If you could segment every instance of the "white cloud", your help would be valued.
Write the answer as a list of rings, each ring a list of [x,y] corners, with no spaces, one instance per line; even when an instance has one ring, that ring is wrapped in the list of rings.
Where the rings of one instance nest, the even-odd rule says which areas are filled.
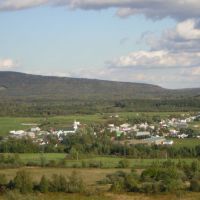
[[[117,14],[122,17],[125,17],[131,15],[139,14],[143,14],[151,18],[160,18],[171,17],[180,20],[190,18],[196,18],[200,17],[200,0],[169,0],[167,1],[161,0],[106,0],[0,0],[0,10],[15,10],[28,8],[38,6],[44,5],[65,6],[69,8],[76,9],[93,10],[97,10],[111,8],[118,8]]]
[[[47,4],[51,1],[47,0],[1,0],[0,3],[0,10],[17,10],[33,7],[40,6],[46,4]]]
[[[192,69],[191,74],[191,75],[196,76],[200,76],[200,67],[199,67]]]
[[[175,31],[175,35],[179,36],[179,37],[184,39],[187,40],[193,40],[200,39],[200,29],[199,29],[195,27],[197,23],[197,20],[193,19],[189,19],[187,20],[182,22],[178,24]]]
[[[119,68],[127,67],[131,67],[137,68],[135,67],[142,68],[161,68],[186,67],[190,67],[199,66],[200,64],[200,53],[179,52],[177,53],[166,51],[161,50],[159,51],[142,51],[132,52],[129,54],[108,62],[110,67],[121,67]]]
[[[17,63],[11,59],[0,59],[0,69],[7,70],[5,69],[16,67],[17,65]]]
[[[152,51],[153,50],[154,51],[162,49],[162,50],[166,50],[174,52],[178,51],[179,52],[200,52],[200,35],[199,20],[195,19],[189,19],[184,21],[177,24],[175,28],[172,28],[164,31],[161,37],[151,34],[147,34],[144,38],[146,41],[147,45],[149,45]]]

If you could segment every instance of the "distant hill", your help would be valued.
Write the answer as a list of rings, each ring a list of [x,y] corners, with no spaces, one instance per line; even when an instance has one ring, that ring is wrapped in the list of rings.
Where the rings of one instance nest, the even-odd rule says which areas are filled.
[[[73,99],[84,100],[90,99],[99,100],[109,100],[132,99],[152,99],[169,98],[192,97],[199,97],[200,93],[200,88],[192,89],[171,90],[167,89],[154,85],[149,84],[135,83],[119,82],[98,80],[77,78],[69,78],[48,76],[32,75],[22,73],[12,72],[0,72],[0,97],[3,98],[34,98],[63,99],[69,100]]]
[[[107,81],[90,79],[44,76],[35,75],[13,72],[0,72],[0,116],[49,116],[73,114],[113,113],[120,112],[151,112],[170,111],[174,112],[179,111],[200,111],[200,88],[175,90],[166,89],[155,85],[148,84],[121,82]]]

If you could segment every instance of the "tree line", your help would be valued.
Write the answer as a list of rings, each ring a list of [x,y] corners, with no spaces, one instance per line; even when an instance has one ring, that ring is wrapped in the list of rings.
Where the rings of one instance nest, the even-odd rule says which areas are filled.
[[[42,176],[39,182],[37,182],[33,181],[31,174],[25,170],[19,170],[14,178],[8,181],[5,174],[0,174],[0,190],[3,194],[3,192],[16,190],[23,194],[25,194],[33,192],[39,192],[43,193],[50,192],[55,192],[76,193],[80,193],[85,191],[85,185],[82,179],[78,173],[74,171],[70,175],[66,177],[63,175],[53,174],[51,178],[50,179],[48,178],[44,175]]]
[[[101,184],[111,184],[110,190],[114,192],[128,192],[151,193],[155,194],[164,193],[178,193],[179,195],[184,194],[184,191],[200,192],[200,165],[199,161],[195,161],[190,164],[182,161],[175,163],[169,160],[160,164],[159,162],[153,163],[149,168],[145,169],[140,173],[138,173],[133,169],[130,174],[122,171],[119,171],[113,174],[108,174],[107,177],[99,182]]]
[[[196,158],[200,157],[200,145],[192,146],[184,146],[180,147],[172,146],[163,146],[151,145],[151,146],[139,144],[135,145],[123,145],[119,143],[113,143],[110,139],[110,137],[106,135],[102,136],[97,139],[94,135],[69,135],[63,138],[65,139],[60,144],[56,145],[52,144],[40,145],[28,138],[17,139],[11,138],[4,140],[0,142],[0,153],[65,153],[72,159],[77,159],[77,154],[80,157],[84,155],[91,155],[119,156],[119,157],[123,156],[129,158],[167,158],[165,157],[172,158]]]
[[[165,111],[170,112],[185,111],[183,112],[192,111],[199,111],[200,103],[200,99],[194,97],[192,98],[158,99],[137,99],[103,100],[98,100],[92,99],[88,100],[80,100],[76,99],[70,100],[61,99],[63,100],[41,99],[6,99],[0,100],[0,116],[5,116],[28,117],[41,117],[62,115],[73,114],[92,114],[101,113],[124,112],[158,112]]]

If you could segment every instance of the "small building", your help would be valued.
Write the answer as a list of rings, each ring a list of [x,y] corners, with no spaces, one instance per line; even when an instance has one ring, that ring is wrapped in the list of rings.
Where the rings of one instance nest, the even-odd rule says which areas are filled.
[[[32,129],[31,127],[31,132],[38,132],[42,130],[38,127],[33,127]]]
[[[163,145],[169,145],[169,146],[174,144],[174,141],[172,140],[165,140],[164,142],[163,140]]]
[[[135,136],[137,139],[142,139],[151,137],[150,136],[150,132],[145,131],[143,132],[137,132]]]
[[[167,140],[163,137],[150,137],[152,138],[148,138],[144,140],[146,144],[147,143],[149,145],[163,145],[163,143]]]
[[[180,134],[182,135],[178,135],[177,137],[183,139],[188,137],[188,135],[186,134]]]

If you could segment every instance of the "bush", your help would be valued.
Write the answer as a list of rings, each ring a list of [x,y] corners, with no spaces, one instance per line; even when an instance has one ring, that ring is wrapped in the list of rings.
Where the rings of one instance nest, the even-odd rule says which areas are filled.
[[[194,180],[191,180],[190,185],[190,190],[194,192],[200,192],[200,180],[196,179],[192,179]]]
[[[68,192],[71,193],[79,193],[84,191],[84,184],[82,179],[78,176],[77,172],[74,171],[68,178],[69,178],[68,187]]]
[[[0,174],[0,191],[1,193],[5,192],[6,188],[8,181],[7,183],[6,175],[4,174]]]
[[[20,192],[24,194],[25,193],[33,192],[32,191],[33,187],[33,183],[31,178],[28,172],[27,172],[23,170],[22,171],[18,171],[14,179],[14,187],[20,191]]]
[[[88,167],[87,166],[86,162],[84,161],[81,162],[81,167],[84,168]]]
[[[4,174],[0,174],[0,186],[5,186],[7,183],[6,175]]]
[[[51,160],[47,163],[49,164],[45,164],[49,167],[56,167],[57,165],[56,161],[55,160]]]
[[[65,177],[61,175],[60,176],[56,174],[53,174],[52,179],[50,182],[50,191],[53,192],[67,192],[68,188],[68,186],[67,181]]]
[[[47,176],[42,176],[42,177],[39,184],[39,188],[40,192],[45,193],[49,191],[49,180],[45,177]]]
[[[110,190],[113,192],[124,192],[125,190],[125,186],[124,179],[119,180],[121,179],[118,180],[113,182]]]
[[[131,192],[138,192],[139,190],[139,182],[138,177],[134,174],[128,174],[130,175],[126,175],[125,180],[125,185],[127,190]]]
[[[118,168],[128,168],[130,165],[129,160],[125,159],[121,160],[120,160],[118,164]]]
[[[89,166],[91,168],[102,168],[103,166],[102,162],[101,161],[97,162],[99,161],[90,161]]]

